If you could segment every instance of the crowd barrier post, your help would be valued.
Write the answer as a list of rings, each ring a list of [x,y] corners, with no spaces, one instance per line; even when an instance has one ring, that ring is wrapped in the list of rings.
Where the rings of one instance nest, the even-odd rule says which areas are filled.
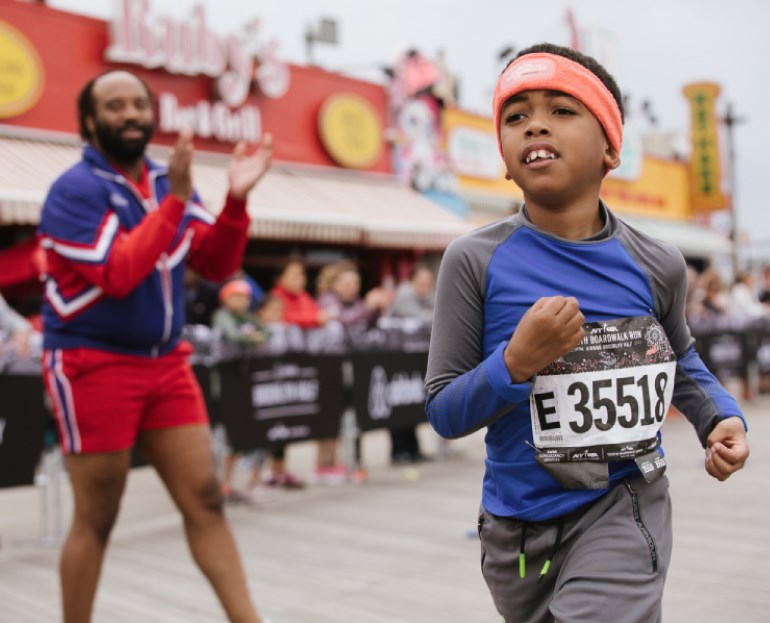
[[[63,456],[58,445],[44,451],[41,462],[41,468],[35,479],[35,485],[40,493],[40,534],[39,538],[22,539],[14,541],[14,544],[24,546],[59,547],[63,542],[64,533],[63,516],[62,481],[67,479],[67,474],[64,468]]]
[[[354,367],[351,359],[343,359],[342,364],[343,391],[345,398],[340,430],[341,461],[350,474],[360,467],[357,446],[359,441],[360,431],[357,422],[356,412],[352,400],[352,392],[354,381]]]

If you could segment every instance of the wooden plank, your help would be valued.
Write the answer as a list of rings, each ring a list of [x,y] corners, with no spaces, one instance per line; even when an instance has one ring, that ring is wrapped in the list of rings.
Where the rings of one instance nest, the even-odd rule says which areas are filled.
[[[252,506],[228,506],[228,513],[240,547],[251,590],[262,612],[276,623],[486,623],[499,621],[480,574],[475,523],[480,494],[484,452],[482,433],[452,443],[463,457],[421,465],[416,471],[387,465],[388,434],[380,430],[366,435],[363,446],[371,477],[366,484],[311,488],[296,492],[268,492]],[[770,498],[765,477],[770,471],[770,399],[764,398],[747,406],[751,428],[752,455],[747,470],[723,484],[715,481],[704,472],[702,451],[689,424],[681,417],[665,423],[664,434],[674,510],[675,544],[664,602],[665,620],[722,623],[725,619],[749,623],[765,621],[770,607],[770,531]],[[190,559],[179,518],[153,471],[145,469],[132,473],[122,511],[107,558],[97,600],[94,622],[132,623],[136,621],[205,623],[225,620],[210,587]],[[60,619],[57,569],[58,548],[16,544],[18,540],[38,535],[39,493],[32,488],[0,490],[0,623],[47,623]],[[288,462],[292,469],[305,476],[313,466],[314,444],[290,447]],[[420,431],[423,447],[437,449],[437,440],[426,426]],[[65,511],[70,512],[69,492],[65,482]]]

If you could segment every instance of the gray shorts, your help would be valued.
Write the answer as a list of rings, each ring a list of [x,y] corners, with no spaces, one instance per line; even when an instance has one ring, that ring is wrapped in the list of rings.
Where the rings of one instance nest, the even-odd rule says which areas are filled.
[[[492,515],[481,508],[479,518],[482,572],[498,611],[508,623],[653,623],[661,621],[661,605],[664,583],[672,548],[671,506],[667,478],[663,477],[651,485],[640,479],[623,481],[587,507],[558,519],[536,524]],[[525,562],[524,577],[520,574],[520,553],[523,544]],[[548,559],[552,560],[546,573],[541,576],[541,570]]]

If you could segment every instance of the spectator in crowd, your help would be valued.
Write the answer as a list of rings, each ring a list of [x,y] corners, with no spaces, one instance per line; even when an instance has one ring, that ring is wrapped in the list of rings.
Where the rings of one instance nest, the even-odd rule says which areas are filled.
[[[321,296],[327,293],[331,290],[332,282],[338,270],[339,265],[346,260],[342,260],[339,262],[335,262],[327,264],[321,267],[316,278],[315,285],[315,296],[318,301]]]
[[[371,290],[361,299],[361,278],[355,263],[348,261],[342,261],[325,267],[321,270],[327,290],[318,297],[318,304],[328,315],[332,322],[338,322],[346,332],[370,327],[387,306],[388,299],[385,292],[380,287]],[[344,481],[348,476],[346,468],[339,463],[337,438],[318,441],[317,463],[313,475],[313,481],[328,484],[334,484]],[[363,478],[363,472],[358,472],[357,478]]]
[[[200,325],[211,326],[212,316],[219,305],[218,293],[220,288],[218,284],[203,278],[190,267],[186,265],[184,274],[185,292],[185,318],[187,323],[191,325]]]
[[[759,295],[759,301],[766,305],[770,307],[770,265],[765,265],[762,270],[763,281],[762,288]]]
[[[6,332],[7,338],[7,345],[20,357],[27,357],[30,351],[30,337],[33,331],[32,326],[28,321],[11,307],[2,295],[0,295],[0,331]],[[0,355],[5,348],[6,344],[0,341]]]
[[[328,314],[322,310],[316,301],[307,291],[307,276],[304,262],[297,258],[289,258],[280,269],[276,279],[276,284],[269,293],[283,300],[284,304],[283,321],[289,324],[293,324],[305,329],[319,328],[328,322]]]
[[[421,321],[425,328],[429,330],[432,326],[435,302],[434,281],[434,273],[428,266],[417,263],[410,271],[408,280],[401,284],[398,288],[394,299],[387,311],[387,315],[391,317],[415,319]],[[420,449],[415,427],[404,429],[391,430],[391,460],[395,463],[411,463],[423,461],[427,458]]]
[[[381,288],[374,288],[361,297],[361,278],[355,263],[348,261],[342,261],[331,266],[331,275],[328,291],[318,296],[318,304],[327,314],[329,318],[339,322],[345,329],[369,328],[380,314],[387,308],[389,299],[386,292]]]
[[[700,274],[694,266],[687,264],[687,290],[685,306],[685,312],[688,319],[699,318],[701,311],[702,291],[701,289]]]
[[[241,348],[254,348],[262,346],[269,337],[269,329],[253,314],[249,310],[254,293],[248,282],[242,279],[237,279],[228,282],[222,286],[219,295],[221,306],[213,315],[212,323],[214,329],[219,331],[224,342]],[[235,503],[248,501],[249,496],[233,487],[236,462],[241,455],[231,451],[230,440],[226,439],[227,450],[224,457],[222,490],[227,502]],[[246,489],[250,492],[259,484],[260,452],[256,451],[250,458],[252,465],[251,476]]]
[[[250,284],[241,278],[228,282],[222,286],[219,295],[221,306],[213,315],[212,326],[220,331],[223,338],[228,342],[235,344],[258,346],[263,344],[269,336],[269,331],[249,309],[252,302],[253,292]]]
[[[417,263],[410,271],[408,280],[399,285],[395,297],[386,314],[392,317],[419,319],[428,330],[432,327],[435,303],[434,280],[434,273],[428,266]]]
[[[697,319],[705,321],[711,320],[723,316],[727,313],[727,301],[725,289],[721,278],[718,272],[712,268],[708,268],[701,275],[700,281],[702,294]]]
[[[46,254],[47,270],[44,306],[44,379],[54,407],[74,499],[73,520],[61,554],[60,567],[64,622],[89,622],[110,534],[116,520],[131,464],[131,450],[136,442],[158,473],[180,511],[192,556],[213,587],[230,621],[260,623],[225,513],[215,466],[206,407],[188,359],[189,345],[180,340],[184,323],[184,262],[211,281],[223,281],[240,266],[250,221],[246,209],[248,194],[269,169],[272,151],[270,135],[252,156],[243,142],[237,145],[227,170],[227,196],[217,218],[206,211],[192,185],[192,133],[182,131],[164,167],[144,156],[154,129],[153,95],[145,82],[132,73],[116,69],[95,77],[82,88],[77,101],[80,133],[85,143],[82,160],[63,173],[52,185],[43,205],[38,233]]]
[[[729,312],[734,318],[749,319],[759,318],[767,313],[766,308],[760,301],[756,290],[754,276],[752,272],[748,271],[744,271],[736,274],[736,279],[728,294],[728,306]]]
[[[287,324],[283,319],[285,303],[283,299],[269,292],[260,302],[255,312],[256,316],[269,333],[269,337],[261,349],[271,354],[279,354],[304,350],[304,335],[300,326]]]
[[[260,347],[263,351],[275,355],[296,351],[302,351],[304,347],[304,337],[302,329],[296,325],[289,325],[283,321],[285,304],[283,299],[271,293],[267,293],[262,299],[255,312],[258,319],[269,333],[268,340]],[[269,467],[270,475],[267,480],[267,485],[293,489],[299,489],[303,487],[302,481],[287,471],[285,463],[285,445],[272,448],[270,452],[270,463]]]
[[[328,314],[320,308],[318,304],[307,291],[307,276],[304,262],[298,258],[289,258],[279,270],[275,285],[270,291],[270,295],[282,301],[283,305],[283,314],[282,321],[287,324],[296,326],[306,330],[324,326],[328,320]],[[267,482],[271,486],[278,486],[288,488],[300,488],[304,485],[298,478],[286,470],[285,461],[285,445],[280,445],[273,448],[271,464],[271,475]]]

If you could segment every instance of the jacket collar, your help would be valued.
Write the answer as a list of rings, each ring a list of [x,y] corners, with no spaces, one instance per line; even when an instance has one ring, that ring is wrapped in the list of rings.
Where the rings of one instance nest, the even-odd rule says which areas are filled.
[[[103,153],[90,144],[86,144],[83,151],[83,160],[89,164],[93,168],[95,168],[113,177],[120,176],[109,162]],[[148,168],[148,171],[155,176],[167,173],[167,167],[160,165],[149,158],[145,155],[144,161]]]

